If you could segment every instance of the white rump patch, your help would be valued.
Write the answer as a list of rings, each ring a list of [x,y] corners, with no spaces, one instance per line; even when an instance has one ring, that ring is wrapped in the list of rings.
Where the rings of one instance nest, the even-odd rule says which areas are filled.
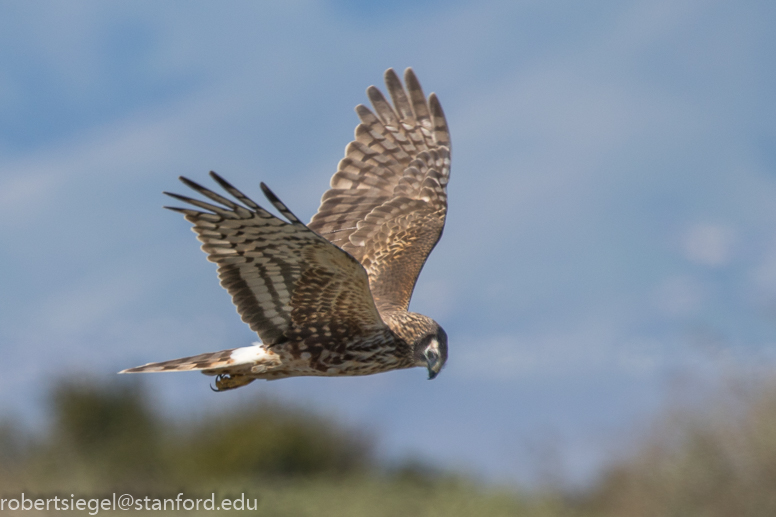
[[[262,345],[258,343],[252,346],[238,348],[232,351],[230,357],[236,365],[245,364],[252,364],[270,358],[270,355]]]

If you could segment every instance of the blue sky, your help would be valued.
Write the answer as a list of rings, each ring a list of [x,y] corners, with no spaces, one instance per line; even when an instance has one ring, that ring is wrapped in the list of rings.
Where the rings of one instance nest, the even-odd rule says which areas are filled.
[[[439,320],[450,336],[451,359],[443,375],[430,383],[420,369],[357,379],[290,379],[213,395],[200,374],[145,376],[144,381],[160,406],[187,416],[264,394],[329,412],[342,421],[375,431],[387,459],[413,454],[495,479],[529,479],[541,474],[549,455],[569,479],[589,479],[622,441],[668,398],[676,378],[709,379],[776,367],[776,7],[765,1],[508,2],[450,2],[190,2],[0,2],[0,351],[0,411],[37,421],[49,385],[61,376],[75,374],[107,379],[120,369],[147,362],[249,344],[255,337],[237,315],[185,221],[161,209],[163,190],[184,192],[177,175],[203,181],[211,168],[257,199],[263,180],[301,217],[310,219],[356,125],[355,104],[366,103],[365,87],[381,83],[384,69],[413,66],[426,91],[439,94],[453,134],[453,166],[447,227],[416,288],[412,309]]]

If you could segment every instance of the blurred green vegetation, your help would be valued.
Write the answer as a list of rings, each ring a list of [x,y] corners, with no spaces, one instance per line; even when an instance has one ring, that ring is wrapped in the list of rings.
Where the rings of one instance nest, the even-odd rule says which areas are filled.
[[[264,401],[253,406],[202,421],[195,425],[179,426],[174,434],[175,440],[168,444],[170,470],[180,479],[213,481],[228,478],[277,477],[302,477],[322,475],[338,477],[366,471],[371,465],[372,442],[356,431],[339,428],[317,415],[297,410],[290,410],[276,403]]]
[[[250,406],[222,410],[185,421],[169,418],[154,411],[139,383],[105,383],[65,380],[54,388],[50,397],[50,429],[37,437],[9,421],[0,424],[0,495],[6,497],[76,493],[80,497],[100,497],[113,492],[170,499],[180,492],[197,497],[215,492],[218,498],[240,496],[260,499],[260,515],[294,516],[431,515],[483,515],[476,510],[486,509],[488,515],[524,515],[530,502],[511,492],[483,487],[460,476],[411,461],[389,469],[380,465],[374,457],[372,437],[356,429],[348,428],[309,411],[259,399]]]
[[[764,381],[713,392],[700,402],[666,408],[664,414],[634,438],[631,452],[613,463],[603,476],[584,492],[567,493],[560,487],[526,492],[515,487],[489,487],[468,477],[411,461],[389,469],[375,460],[371,437],[305,410],[261,399],[249,407],[221,411],[190,421],[173,420],[154,412],[139,384],[106,384],[63,381],[51,395],[51,426],[47,433],[37,436],[9,421],[0,422],[0,493],[10,497],[23,491],[29,494],[76,493],[84,498],[114,492],[169,498],[182,491],[188,496],[239,497],[239,493],[259,500],[259,516],[395,516],[658,517],[664,516],[753,517],[776,515],[776,381]]]
[[[724,389],[715,390],[703,398],[700,410],[695,402],[692,407],[682,404],[666,409],[663,414],[641,437],[630,457],[615,464],[602,479],[588,498],[588,508],[598,515],[617,515],[637,517],[660,516],[747,517],[776,516],[776,381],[772,379],[754,379],[739,378],[731,380]]]
[[[0,476],[42,487],[57,488],[64,482],[74,486],[156,488],[166,486],[195,486],[222,481],[317,476],[339,477],[357,474],[372,467],[372,446],[368,437],[354,430],[342,428],[315,414],[268,401],[257,401],[253,405],[211,414],[196,421],[178,421],[164,418],[152,410],[144,392],[138,383],[101,384],[85,382],[65,381],[57,386],[50,397],[51,427],[44,436],[31,437],[10,422],[0,426]]]

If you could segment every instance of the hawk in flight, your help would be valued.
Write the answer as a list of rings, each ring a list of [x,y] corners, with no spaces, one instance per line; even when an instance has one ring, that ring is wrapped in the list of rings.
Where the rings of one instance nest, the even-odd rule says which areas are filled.
[[[412,69],[406,69],[404,87],[393,69],[386,70],[385,81],[392,105],[374,85],[366,90],[375,112],[362,105],[355,107],[361,121],[311,222],[305,226],[262,182],[262,192],[285,220],[271,214],[213,171],[209,174],[231,198],[223,196],[181,176],[180,181],[209,200],[205,201],[171,193],[166,194],[195,208],[166,207],[183,214],[192,224],[210,261],[217,263],[221,285],[228,291],[243,321],[260,336],[260,344],[130,368],[120,373],[199,370],[216,378],[216,391],[238,388],[258,379],[270,380],[295,376],[324,376],[365,375],[415,366],[427,368],[430,380],[437,376],[447,360],[447,335],[433,319],[407,310],[418,275],[442,233],[447,210],[446,188],[450,171],[450,136],[442,109],[435,93],[426,98]]]

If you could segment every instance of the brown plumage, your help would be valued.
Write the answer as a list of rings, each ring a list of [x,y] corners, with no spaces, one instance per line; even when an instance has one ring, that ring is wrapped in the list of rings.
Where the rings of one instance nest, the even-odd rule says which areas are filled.
[[[393,107],[373,85],[367,91],[375,112],[360,104],[356,109],[360,122],[317,213],[306,226],[262,183],[261,188],[269,201],[287,221],[271,214],[212,171],[212,177],[236,202],[182,177],[182,182],[212,202],[206,202],[172,193],[165,194],[201,209],[166,207],[182,213],[192,223],[209,261],[217,263],[222,286],[229,292],[240,316],[262,340],[253,346],[205,354],[127,369],[120,373],[197,370],[216,377],[218,391],[244,386],[256,379],[273,379],[304,375],[363,375],[416,366],[426,366],[432,379],[439,373],[447,358],[447,336],[440,326],[428,317],[407,311],[417,277],[443,231],[447,207],[446,187],[450,170],[450,140],[445,117],[434,93],[427,100],[411,68],[405,71],[405,87],[391,68],[384,76]]]

